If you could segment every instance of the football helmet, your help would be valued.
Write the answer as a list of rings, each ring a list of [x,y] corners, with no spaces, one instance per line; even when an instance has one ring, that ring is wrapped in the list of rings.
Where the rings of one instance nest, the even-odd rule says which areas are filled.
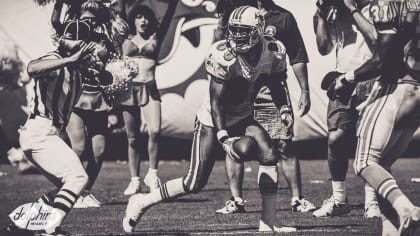
[[[235,53],[239,53],[239,54],[247,52],[249,50],[259,42],[264,31],[264,27],[265,23],[264,18],[262,14],[257,8],[249,6],[243,6],[235,9],[231,14],[229,18],[228,25],[227,46]]]

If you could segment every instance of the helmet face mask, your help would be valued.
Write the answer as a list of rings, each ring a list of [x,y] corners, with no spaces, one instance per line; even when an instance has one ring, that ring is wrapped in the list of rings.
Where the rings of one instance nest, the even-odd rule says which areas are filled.
[[[264,19],[257,8],[252,7],[248,6],[244,6],[235,9],[231,14],[228,24],[227,40],[227,44],[230,49],[236,54],[242,54],[247,52],[259,42],[263,33],[264,23]]]

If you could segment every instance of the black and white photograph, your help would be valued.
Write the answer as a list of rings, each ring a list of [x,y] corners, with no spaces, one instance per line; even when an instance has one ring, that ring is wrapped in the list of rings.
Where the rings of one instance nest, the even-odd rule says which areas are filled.
[[[0,0],[0,236],[23,236],[220,235],[390,236],[420,236],[420,0]]]

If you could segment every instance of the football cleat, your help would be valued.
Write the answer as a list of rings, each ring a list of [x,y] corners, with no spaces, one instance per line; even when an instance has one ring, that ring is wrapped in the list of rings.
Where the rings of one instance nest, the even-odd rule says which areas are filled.
[[[260,219],[258,232],[265,232],[270,233],[268,232],[275,233],[286,233],[297,232],[297,228],[293,227],[284,226],[282,227],[270,226],[265,223],[261,220]]]
[[[74,209],[79,209],[88,208],[88,207],[84,201],[84,197],[82,196],[80,196],[77,200],[73,206]]]
[[[315,210],[316,208],[316,206],[315,205],[304,198],[299,199],[293,200],[295,201],[291,203],[293,213],[294,212],[310,212]]]
[[[132,178],[128,186],[125,190],[123,194],[127,196],[135,194],[140,192],[140,180],[137,178]]]
[[[89,194],[83,197],[83,203],[89,208],[96,208],[101,207],[101,202],[95,198],[92,194]]]
[[[340,216],[349,213],[351,209],[350,210],[350,206],[348,203],[347,198],[345,202],[346,203],[337,203],[332,196],[324,201],[322,206],[318,209],[313,212],[313,217],[320,218],[325,217],[329,217]]]
[[[144,179],[144,183],[149,187],[151,191],[155,189],[156,189],[160,188],[161,184],[161,182],[159,178],[156,174],[153,174],[147,173]]]
[[[231,199],[226,202],[224,207],[216,210],[216,213],[221,214],[229,214],[240,213],[244,213],[245,211],[245,202],[247,202],[243,200],[241,201],[235,201],[233,197],[231,197]]]
[[[370,204],[365,208],[364,217],[367,218],[381,218],[381,214],[382,215],[379,207],[378,204]]]
[[[398,231],[398,235],[401,236],[410,236],[419,235],[415,233],[417,232],[417,231],[420,226],[420,209],[419,207],[415,207],[415,208],[409,215],[405,217],[400,220],[401,223]]]
[[[125,213],[125,215],[122,222],[124,231],[127,233],[131,233],[132,232],[144,213],[146,212],[149,207],[144,206],[144,199],[143,199],[145,194],[139,194],[132,195],[129,199]]]

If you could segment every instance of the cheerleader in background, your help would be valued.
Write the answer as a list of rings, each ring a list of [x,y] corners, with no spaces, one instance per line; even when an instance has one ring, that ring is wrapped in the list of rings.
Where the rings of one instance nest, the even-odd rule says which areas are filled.
[[[142,5],[134,5],[128,15],[128,22],[130,29],[132,35],[123,43],[123,55],[136,60],[139,68],[139,75],[133,81],[133,88],[121,98],[120,102],[128,140],[128,161],[131,180],[127,188],[124,192],[124,195],[131,195],[140,192],[140,148],[142,148],[139,144],[141,117],[144,117],[144,122],[147,126],[148,136],[148,141],[149,169],[144,179],[144,183],[152,189],[160,187],[160,180],[157,174],[159,143],[161,128],[161,101],[155,78],[155,70],[158,63],[158,56],[161,45],[175,11],[178,1],[169,1],[167,10],[160,25],[153,10],[146,6]],[[125,2],[121,0],[122,8],[124,14]]]

